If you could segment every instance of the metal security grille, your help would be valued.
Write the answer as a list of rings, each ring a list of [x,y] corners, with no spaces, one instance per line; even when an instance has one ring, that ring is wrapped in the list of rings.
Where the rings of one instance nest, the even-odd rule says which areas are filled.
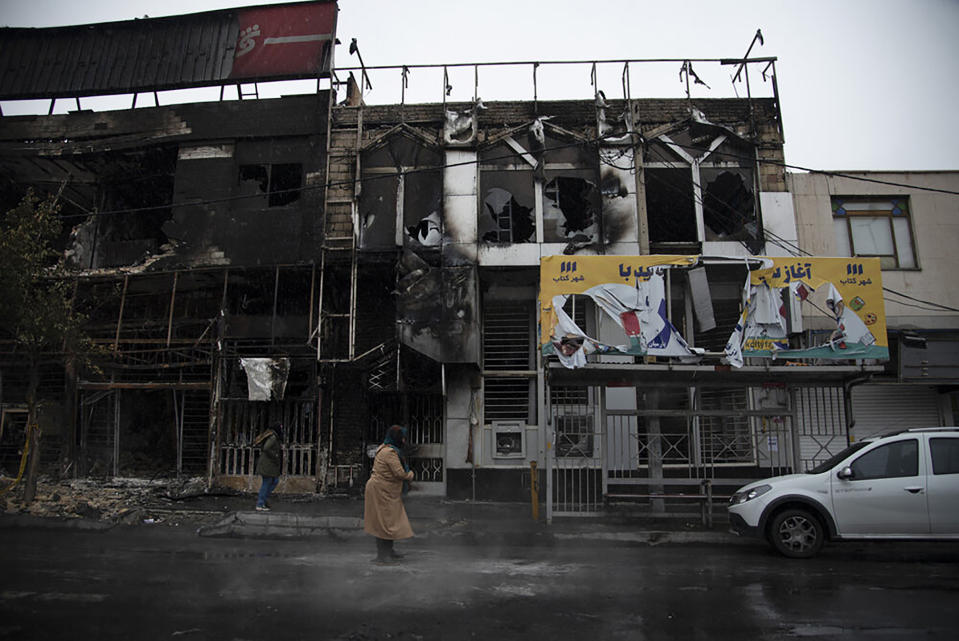
[[[208,463],[208,438],[210,418],[210,399],[208,390],[187,390],[173,392],[178,434],[177,473],[200,474],[206,472]]]
[[[409,423],[410,439],[413,444],[438,444],[443,443],[444,429],[443,431],[444,399],[442,395],[431,394],[429,395],[411,395],[408,400],[409,404]]]
[[[553,446],[549,451],[549,473],[548,478],[549,514],[576,516],[586,516],[598,513],[602,509],[604,484],[603,477],[603,435],[600,430],[601,422],[597,404],[590,401],[597,391],[593,388],[579,387],[552,387],[550,391],[549,412]]]
[[[737,463],[755,463],[754,441],[749,418],[744,415],[699,416],[700,429],[702,434],[703,454],[704,459],[712,464]],[[699,390],[700,409],[704,411],[717,410],[728,412],[745,412],[748,408],[748,390],[744,388],[707,388]]]
[[[282,475],[287,476],[315,476],[319,442],[313,402],[289,400],[277,405],[233,400],[220,402],[222,414],[217,472],[222,475],[249,475],[254,473],[256,459],[259,455],[259,447],[253,447],[253,439],[275,422],[281,422],[284,428],[282,441],[283,463]]]
[[[531,301],[484,301],[483,364],[484,370],[511,371],[532,369],[532,338],[533,306]]]
[[[529,424],[533,417],[532,405],[534,398],[532,391],[534,381],[526,378],[494,378],[487,376],[485,380],[484,398],[485,410],[485,419],[488,424],[494,421],[514,420]]]
[[[834,387],[802,388],[796,389],[796,412],[800,446],[800,458],[803,471],[810,469],[844,449],[849,444],[844,389],[838,385]]]
[[[407,427],[410,445],[442,444],[444,439],[444,397],[438,394],[393,393],[375,394],[371,408],[369,442],[374,443],[381,442],[389,426],[399,424]]]
[[[535,422],[535,374],[533,370],[533,306],[531,301],[487,301],[484,306],[483,343],[484,391],[484,405],[485,421],[516,420],[526,424]]]
[[[413,457],[410,461],[411,468],[414,473],[415,482],[443,482],[443,471],[444,467],[442,458],[417,458]]]
[[[399,424],[407,427],[409,436],[409,465],[414,473],[415,483],[421,490],[427,483],[442,483],[444,479],[444,460],[443,456],[445,399],[441,394],[423,393],[402,393],[389,392],[374,394],[371,406],[370,429],[368,435],[368,443],[380,443],[390,425]]]
[[[707,478],[715,485],[727,479],[726,485],[742,484],[741,478],[761,478],[796,470],[792,406],[787,388],[769,385],[761,388],[709,387],[636,387],[636,409],[606,409],[603,400],[610,392],[602,387],[550,387],[548,393],[551,441],[548,451],[548,517],[591,515],[605,509],[607,500],[631,500],[650,504],[674,501],[686,507]],[[624,405],[622,394],[617,402]]]
[[[694,438],[692,431],[692,420],[690,414],[690,392],[688,388],[664,388],[656,391],[655,397],[648,393],[642,395],[643,402],[639,407],[640,423],[638,460],[642,464],[648,464],[651,444],[658,449],[663,465],[687,465],[692,461],[693,450],[691,446]],[[651,436],[649,426],[654,414],[658,423],[658,428]],[[656,415],[664,411],[674,413],[670,415]],[[651,443],[652,439],[656,439],[658,443]],[[643,415],[648,411],[651,415]]]

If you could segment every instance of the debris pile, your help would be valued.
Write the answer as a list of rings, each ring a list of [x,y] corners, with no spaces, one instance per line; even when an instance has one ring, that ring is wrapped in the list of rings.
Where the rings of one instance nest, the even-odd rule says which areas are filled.
[[[108,481],[89,479],[57,480],[42,476],[38,482],[36,497],[30,505],[24,504],[22,483],[0,498],[0,512],[27,514],[40,517],[83,518],[133,525],[142,524],[194,522],[219,519],[222,515],[216,508],[190,509],[185,501],[202,497],[229,496],[242,496],[234,490],[208,489],[204,478],[153,480],[130,478],[114,478]]]

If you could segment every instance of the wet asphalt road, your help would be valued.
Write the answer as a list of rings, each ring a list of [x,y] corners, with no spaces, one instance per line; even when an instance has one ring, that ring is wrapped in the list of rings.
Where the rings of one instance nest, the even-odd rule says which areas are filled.
[[[41,529],[0,528],[0,639],[184,640],[366,639],[592,639],[844,639],[956,639],[955,611],[959,601],[959,544],[858,544],[829,547],[819,559],[793,562],[779,557],[760,544],[713,547],[689,545],[648,547],[560,545],[552,548],[427,546],[416,541],[398,547],[409,555],[401,565],[382,567],[370,563],[373,545],[368,541],[201,539],[186,528],[141,527],[97,533]]]

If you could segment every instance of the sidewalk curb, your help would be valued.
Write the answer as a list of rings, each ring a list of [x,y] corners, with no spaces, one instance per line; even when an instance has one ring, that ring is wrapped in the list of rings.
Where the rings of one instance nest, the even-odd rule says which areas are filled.
[[[638,545],[647,546],[670,545],[710,545],[749,544],[747,540],[729,533],[717,531],[697,532],[679,532],[660,530],[640,530],[621,525],[611,532],[608,525],[600,525],[595,529],[578,528],[573,532],[560,525],[547,526],[541,523],[501,523],[488,524],[482,521],[457,521],[412,519],[417,541],[441,545],[477,546],[482,545],[545,546],[568,545]],[[199,527],[197,534],[203,537],[275,538],[289,539],[330,538],[340,541],[367,538],[361,518],[346,516],[313,516],[285,513],[234,512],[215,524]]]

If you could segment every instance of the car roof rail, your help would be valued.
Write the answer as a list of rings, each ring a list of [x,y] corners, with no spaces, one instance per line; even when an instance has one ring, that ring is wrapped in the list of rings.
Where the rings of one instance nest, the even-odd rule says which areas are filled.
[[[941,426],[939,427],[927,427],[900,429],[887,432],[860,439],[860,441],[874,441],[892,437],[899,435],[913,433],[938,432],[954,432],[959,431],[959,427],[953,426]]]

